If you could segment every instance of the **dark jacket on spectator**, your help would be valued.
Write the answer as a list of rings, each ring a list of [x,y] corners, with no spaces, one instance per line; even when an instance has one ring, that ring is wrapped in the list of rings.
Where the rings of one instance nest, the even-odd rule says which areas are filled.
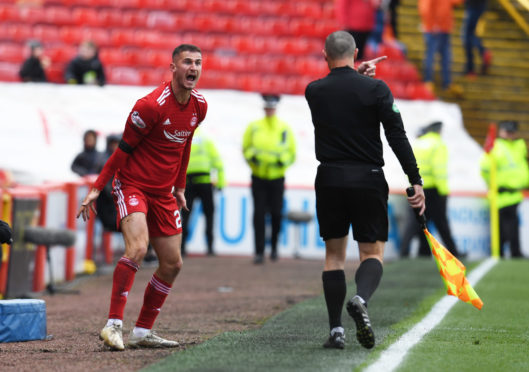
[[[25,60],[19,72],[19,75],[22,81],[29,82],[46,82],[47,80],[45,72],[43,67],[39,58],[32,56]]]

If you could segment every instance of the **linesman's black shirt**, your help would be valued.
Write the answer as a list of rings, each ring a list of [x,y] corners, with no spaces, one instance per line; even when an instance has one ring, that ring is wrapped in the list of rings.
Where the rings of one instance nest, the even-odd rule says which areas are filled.
[[[339,171],[327,173],[336,180],[328,180],[333,183],[347,182],[353,175],[346,169],[352,167],[359,170],[369,168],[374,172],[384,165],[382,142],[380,136],[380,123],[382,123],[387,141],[398,159],[411,184],[419,184],[421,179],[413,152],[406,135],[401,116],[390,90],[383,81],[362,75],[348,66],[333,69],[326,77],[312,82],[306,87],[305,96],[309,105],[315,130],[315,146],[316,158],[321,163],[318,173],[325,167]],[[358,177],[363,178],[360,171]]]

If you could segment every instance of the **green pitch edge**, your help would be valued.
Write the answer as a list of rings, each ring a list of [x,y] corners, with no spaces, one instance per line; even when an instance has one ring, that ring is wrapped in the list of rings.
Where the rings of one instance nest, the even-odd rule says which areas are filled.
[[[457,303],[439,325],[431,332],[411,351],[398,370],[399,372],[418,371],[440,372],[448,371],[467,372],[525,371],[529,371],[529,355],[526,348],[529,343],[529,319],[528,312],[529,284],[528,280],[529,260],[501,260],[474,288],[484,303],[482,310],[478,311],[473,307],[463,303]]]
[[[346,330],[346,346],[344,350],[323,349],[322,345],[329,333],[326,308],[322,295],[305,301],[269,319],[260,329],[242,332],[226,332],[190,349],[177,352],[157,363],[147,367],[143,371],[278,371],[350,371],[375,358],[385,348],[425,315],[436,301],[444,295],[444,286],[439,275],[434,261],[426,259],[396,261],[385,265],[383,279],[376,293],[370,301],[369,310],[376,337],[377,346],[371,350],[363,349],[356,340],[354,323],[344,310],[342,319]],[[355,294],[354,272],[346,272],[348,283],[348,298]],[[321,272],[315,272],[314,275],[321,276]],[[468,270],[474,265],[467,265]]]

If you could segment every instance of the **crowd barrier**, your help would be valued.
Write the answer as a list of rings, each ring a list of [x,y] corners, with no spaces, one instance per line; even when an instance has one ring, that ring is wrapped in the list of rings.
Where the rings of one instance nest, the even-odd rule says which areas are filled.
[[[76,274],[92,270],[95,250],[94,238],[95,218],[91,218],[86,222],[76,218],[76,214],[82,199],[86,194],[89,186],[94,180],[90,176],[76,181],[60,183],[48,183],[36,186],[19,186],[11,188],[0,189],[0,204],[1,218],[10,224],[13,230],[13,242],[11,246],[4,244],[2,248],[2,258],[0,268],[0,297],[5,298],[25,296],[32,292],[39,292],[45,289],[50,279],[46,265],[46,250],[50,248],[50,259],[55,271],[55,280],[62,281],[70,281],[76,278]],[[56,229],[67,229],[74,232],[77,238],[74,245],[63,249],[57,249],[25,242],[24,235],[28,226],[37,226]],[[111,233],[105,232],[101,240],[101,246],[105,263],[112,263],[112,245]]]

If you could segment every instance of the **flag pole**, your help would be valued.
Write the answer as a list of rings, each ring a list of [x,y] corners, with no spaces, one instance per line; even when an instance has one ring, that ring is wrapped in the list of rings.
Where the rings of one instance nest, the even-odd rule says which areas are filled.
[[[494,145],[497,129],[495,124],[491,123],[489,126],[489,130],[487,138],[487,142],[485,146],[485,150],[490,158],[489,183],[489,191],[488,193],[490,209],[490,225],[491,247],[491,254],[493,258],[499,258],[500,256],[499,218],[498,197],[497,163],[492,153]]]

